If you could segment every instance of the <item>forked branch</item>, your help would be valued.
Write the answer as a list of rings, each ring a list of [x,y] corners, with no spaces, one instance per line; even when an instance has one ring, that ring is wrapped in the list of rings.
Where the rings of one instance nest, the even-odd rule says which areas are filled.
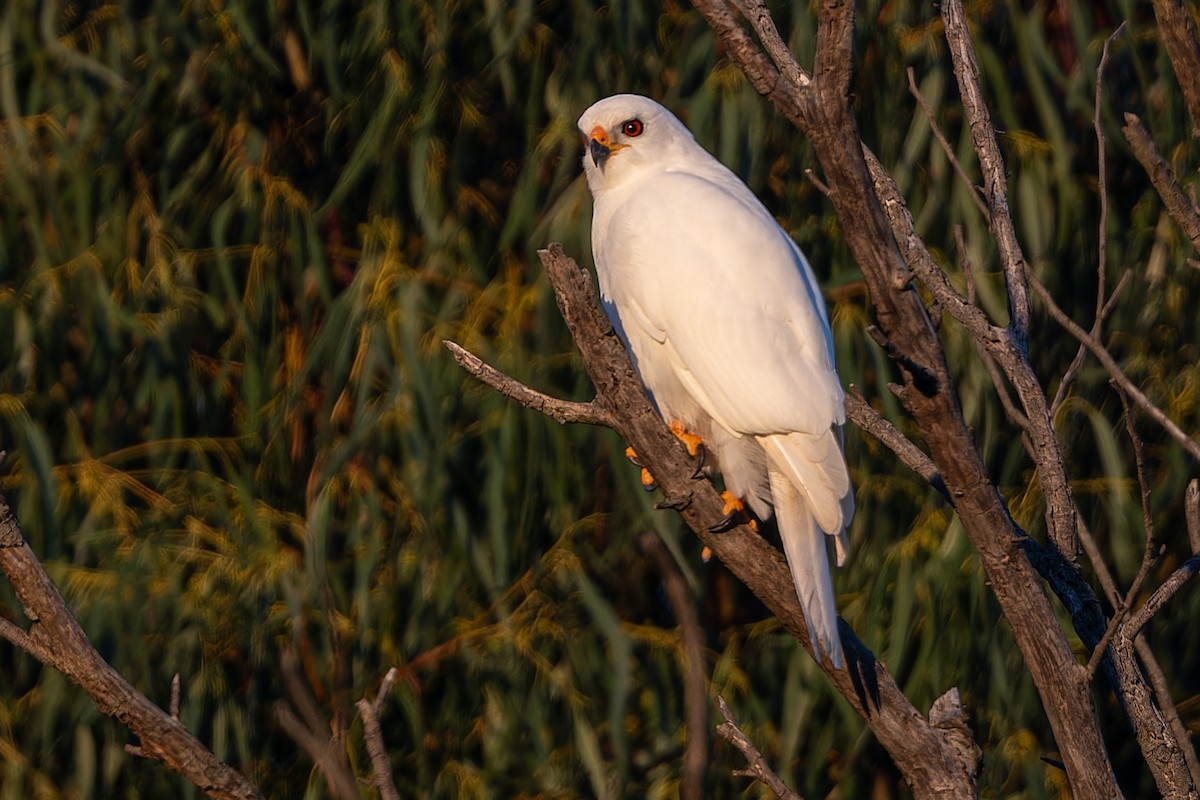
[[[59,671],[91,696],[100,712],[117,719],[137,737],[140,755],[160,761],[212,798],[260,798],[258,791],[237,771],[218,760],[208,748],[166,712],[137,690],[99,654],[23,537],[20,527],[5,498],[0,492],[0,567],[10,582],[30,623],[27,630],[7,621],[0,628],[0,634],[48,666]]]

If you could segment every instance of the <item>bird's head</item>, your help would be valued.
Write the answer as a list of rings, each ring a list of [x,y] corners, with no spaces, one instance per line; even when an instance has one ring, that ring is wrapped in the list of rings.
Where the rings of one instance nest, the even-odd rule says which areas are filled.
[[[586,151],[582,162],[592,193],[625,182],[650,169],[666,167],[672,156],[684,148],[695,145],[693,136],[673,114],[653,100],[639,95],[623,94],[601,99],[585,111],[578,123]]]

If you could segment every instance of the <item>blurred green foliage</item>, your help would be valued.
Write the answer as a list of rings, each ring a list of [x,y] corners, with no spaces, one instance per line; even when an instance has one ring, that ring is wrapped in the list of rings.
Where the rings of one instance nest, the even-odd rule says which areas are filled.
[[[553,239],[587,262],[589,209],[574,118],[596,98],[619,91],[645,92],[679,112],[704,144],[747,179],[807,250],[826,284],[843,378],[903,426],[886,358],[863,333],[872,315],[827,203],[804,175],[812,151],[722,57],[709,28],[690,6],[545,2],[46,2],[11,0],[0,13],[0,446],[9,452],[2,483],[32,544],[101,651],[148,696],[165,705],[174,673],[183,676],[182,722],[273,797],[324,797],[324,779],[274,722],[282,651],[295,651],[306,688],[348,737],[355,770],[370,771],[352,706],[394,665],[402,672],[381,717],[403,797],[667,797],[676,790],[684,736],[680,638],[656,577],[633,543],[648,528],[665,538],[695,588],[707,636],[712,690],[724,692],[772,763],[807,796],[904,797],[896,769],[791,638],[643,492],[614,435],[585,427],[562,428],[470,382],[439,345],[451,337],[523,382],[575,399],[591,394],[533,251]],[[1076,320],[1089,327],[1094,312],[1099,193],[1091,109],[1102,40],[1124,18],[1104,87],[1109,175],[1108,286],[1133,271],[1104,335],[1132,377],[1187,430],[1197,430],[1200,273],[1118,132],[1121,111],[1141,113],[1176,170],[1194,185],[1197,156],[1183,104],[1148,11],[1131,0],[1095,4],[970,3],[968,9],[1009,168],[1012,203],[1029,260]],[[858,495],[851,562],[835,578],[843,613],[921,709],[953,684],[963,688],[982,748],[984,797],[1066,797],[1038,700],[954,513],[875,442],[849,431],[848,451]],[[895,175],[929,244],[961,287],[968,256],[978,297],[995,320],[1006,314],[988,229],[905,88],[909,66],[968,171],[976,174],[935,12],[922,2],[861,3],[856,88],[863,137]],[[0,647],[0,798],[195,796],[159,765],[124,754],[129,735],[62,678],[6,644]],[[1086,519],[1126,585],[1136,571],[1143,538],[1133,461],[1118,402],[1096,362],[1087,360],[1058,418]],[[970,341],[947,319],[942,333],[976,437],[1020,524],[1042,534],[1038,481]],[[1197,465],[1140,418],[1147,440],[1154,518],[1167,549],[1150,587],[1187,553],[1180,498]],[[1189,635],[1198,597],[1185,591],[1150,631],[1180,700],[1200,692],[1200,645]],[[1099,698],[1117,771],[1133,797],[1153,790],[1113,702]],[[1051,393],[1077,346],[1041,314],[1031,348]],[[713,797],[765,796],[731,773],[739,754],[715,743],[707,781]],[[802,4],[776,12],[802,62],[812,63],[814,11]],[[3,613],[23,619],[7,586]],[[954,228],[961,225],[969,253],[956,252]]]

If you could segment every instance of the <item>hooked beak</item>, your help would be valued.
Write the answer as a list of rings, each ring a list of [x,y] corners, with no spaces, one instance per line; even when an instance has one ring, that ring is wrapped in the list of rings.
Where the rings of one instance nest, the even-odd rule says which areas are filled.
[[[587,144],[588,150],[595,166],[603,171],[608,157],[618,148],[611,145],[607,134],[602,127],[598,126],[592,130]]]

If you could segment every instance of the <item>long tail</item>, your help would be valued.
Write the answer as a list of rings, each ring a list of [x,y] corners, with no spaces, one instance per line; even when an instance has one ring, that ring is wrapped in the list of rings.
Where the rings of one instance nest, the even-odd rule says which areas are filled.
[[[835,669],[843,666],[843,652],[837,629],[837,613],[834,597],[825,535],[801,492],[779,471],[771,469],[769,474],[777,521],[786,556],[817,657],[827,655]]]

